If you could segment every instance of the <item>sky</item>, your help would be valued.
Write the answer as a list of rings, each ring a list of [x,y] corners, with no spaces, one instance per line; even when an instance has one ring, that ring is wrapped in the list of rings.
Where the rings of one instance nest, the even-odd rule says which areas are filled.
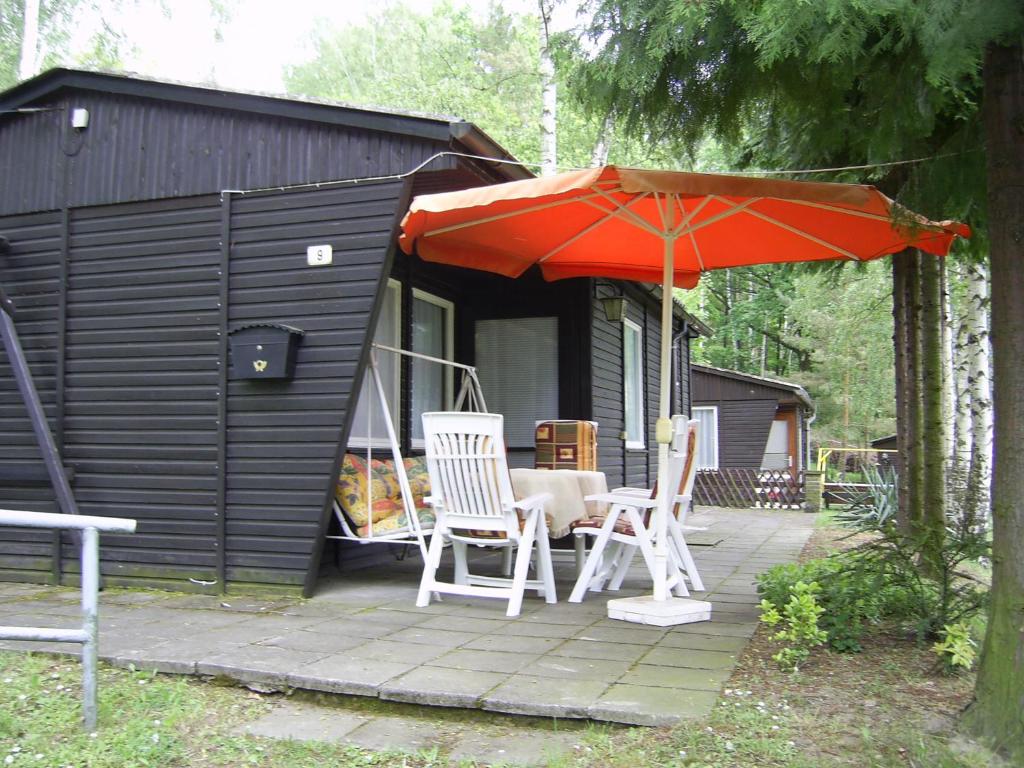
[[[190,82],[214,82],[223,88],[274,93],[284,92],[282,73],[287,64],[301,62],[311,55],[309,40],[316,25],[325,24],[341,26],[363,22],[368,14],[386,4],[380,0],[242,0],[228,1],[233,11],[220,42],[214,39],[209,0],[164,0],[163,4],[146,0],[138,3],[123,3],[119,21],[136,47],[136,52],[124,61],[126,70],[153,77]],[[501,0],[507,10],[536,14],[536,0]],[[572,22],[574,1],[559,9],[555,22],[557,27],[569,27]],[[454,6],[469,6],[482,16],[491,0],[449,0]],[[406,5],[427,11],[440,0],[407,0]],[[87,35],[88,25],[82,25],[82,34]]]

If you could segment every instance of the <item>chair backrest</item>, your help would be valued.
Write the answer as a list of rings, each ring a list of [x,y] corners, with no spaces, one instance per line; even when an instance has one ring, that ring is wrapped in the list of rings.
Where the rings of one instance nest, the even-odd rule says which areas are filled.
[[[674,420],[674,428],[685,428],[686,433],[683,445],[685,449],[685,460],[679,488],[679,495],[688,498],[692,497],[693,488],[695,481],[697,466],[697,451],[699,432],[699,420],[684,421],[682,416],[677,416]],[[686,501],[675,504],[674,511],[676,518],[683,522],[688,511],[689,505]],[[679,419],[682,423],[677,425],[675,419]]]
[[[519,534],[518,517],[512,509],[514,497],[508,470],[503,433],[503,416],[499,414],[456,412],[429,412],[422,415],[428,473],[430,477],[431,495],[440,500],[449,527],[488,531],[504,531],[513,538]]]

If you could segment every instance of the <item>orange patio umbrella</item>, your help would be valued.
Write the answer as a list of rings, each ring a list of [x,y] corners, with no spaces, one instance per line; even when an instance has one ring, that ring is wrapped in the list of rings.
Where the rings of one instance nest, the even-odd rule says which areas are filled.
[[[663,285],[660,405],[656,435],[659,448],[659,483],[665,483],[671,430],[669,390],[672,298],[671,286],[693,288],[706,270],[761,264],[829,260],[871,260],[912,247],[945,256],[956,236],[969,237],[969,228],[957,222],[932,222],[901,207],[871,186],[634,169],[608,166],[466,190],[416,197],[402,223],[401,248],[426,260],[517,277],[536,264],[547,280],[584,276],[615,278]],[[668,498],[658,514],[654,600],[666,601],[664,540]]]

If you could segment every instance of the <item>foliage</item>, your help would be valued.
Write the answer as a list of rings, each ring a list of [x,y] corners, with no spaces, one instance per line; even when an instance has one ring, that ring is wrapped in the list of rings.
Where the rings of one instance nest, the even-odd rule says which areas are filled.
[[[541,82],[539,68],[540,16],[507,12],[497,2],[490,5],[485,18],[480,18],[468,7],[455,7],[451,1],[434,4],[427,13],[405,3],[390,4],[372,14],[365,24],[336,28],[322,25],[312,38],[312,57],[286,70],[284,80],[289,93],[369,106],[453,116],[474,122],[522,162],[536,162],[540,149]],[[587,167],[607,113],[589,114],[573,92],[563,86],[581,54],[573,36],[562,34],[554,39],[558,85],[557,138],[559,167]],[[686,159],[673,151],[675,143],[652,141],[650,135],[629,135],[613,120],[609,136],[609,162],[627,165],[686,166]],[[706,147],[695,150],[693,163],[714,150]]]
[[[899,611],[898,607],[906,601],[904,591],[896,585],[887,584],[876,575],[853,568],[848,560],[840,555],[797,564],[787,564],[776,566],[758,576],[758,589],[765,605],[784,606],[798,583],[817,583],[816,600],[823,610],[819,619],[819,625],[826,634],[829,647],[840,652],[856,652],[861,650],[860,640],[868,624],[877,623],[883,616]]]
[[[780,613],[776,605],[766,600],[762,600],[760,605],[762,613],[760,620],[770,627],[775,627],[784,621],[786,625],[773,634],[774,641],[785,644],[772,658],[784,669],[796,671],[801,663],[810,655],[810,649],[824,643],[828,637],[827,633],[818,627],[818,619],[826,610],[817,603],[815,595],[820,592],[820,586],[815,582],[806,583],[798,580],[789,592],[789,598]]]
[[[878,465],[865,463],[860,466],[863,482],[869,486],[865,491],[850,489],[848,496],[851,500],[849,506],[837,514],[835,518],[838,523],[855,529],[875,531],[882,529],[895,522],[898,506],[897,478],[895,468],[890,465]]]
[[[961,621],[943,627],[941,640],[933,645],[933,650],[939,655],[947,669],[954,670],[958,668],[965,669],[971,669],[976,659],[976,650],[977,644],[972,636],[970,628],[967,622]]]

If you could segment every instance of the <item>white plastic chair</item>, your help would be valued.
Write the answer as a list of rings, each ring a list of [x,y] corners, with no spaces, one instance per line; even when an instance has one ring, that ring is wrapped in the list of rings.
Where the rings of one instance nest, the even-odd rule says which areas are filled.
[[[577,538],[577,554],[583,551],[582,543],[585,536],[594,536],[594,542],[577,579],[569,602],[580,602],[588,591],[601,591],[606,583],[609,591],[618,591],[638,549],[643,555],[649,569],[653,574],[654,516],[662,490],[656,489],[657,495],[646,489],[619,488],[610,493],[588,496],[587,501],[609,502],[609,512],[604,518],[581,521],[572,529]],[[695,563],[685,541],[684,530],[701,530],[684,524],[691,505],[692,490],[696,473],[697,420],[687,422],[684,416],[674,416],[673,421],[674,438],[669,453],[669,489],[676,489],[671,507],[673,511],[667,521],[669,567],[667,587],[680,596],[689,596],[686,577],[695,591],[703,591],[704,587]]]
[[[508,470],[503,433],[503,417],[499,414],[448,412],[435,412],[422,415],[431,494],[426,500],[434,509],[436,517],[416,604],[419,608],[428,605],[433,592],[508,599],[507,616],[519,616],[525,589],[537,590],[549,604],[557,601],[544,508],[551,494],[540,493],[518,501],[514,497]],[[466,553],[469,544],[516,551],[512,578],[470,574]],[[445,541],[451,541],[455,562],[454,582],[438,582],[437,573]],[[534,544],[537,551],[537,580],[527,579]]]

